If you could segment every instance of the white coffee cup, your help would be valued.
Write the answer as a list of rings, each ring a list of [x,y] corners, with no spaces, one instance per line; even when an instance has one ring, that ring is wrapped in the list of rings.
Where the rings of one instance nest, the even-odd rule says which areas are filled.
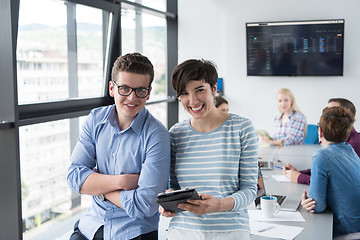
[[[263,214],[266,218],[270,218],[274,217],[274,214],[277,214],[280,210],[280,206],[277,201],[277,198],[272,196],[262,196],[261,199],[260,206],[261,204],[261,210]]]

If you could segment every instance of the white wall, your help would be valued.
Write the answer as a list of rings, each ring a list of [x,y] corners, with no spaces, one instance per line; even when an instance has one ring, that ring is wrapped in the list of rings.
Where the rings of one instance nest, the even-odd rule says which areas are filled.
[[[360,11],[360,0],[333,1],[323,0],[305,0],[301,1],[275,0],[270,1],[266,0],[249,1],[229,0],[178,0],[179,39],[179,63],[190,58],[202,58],[214,61],[218,67],[219,76],[224,78],[224,86],[225,96],[230,102],[230,111],[251,119],[257,129],[265,129],[271,132],[273,128],[273,119],[277,112],[275,97],[277,90],[281,88],[290,88],[294,94],[300,110],[306,115],[308,123],[317,124],[322,110],[326,105],[328,99],[332,97],[343,97],[352,101],[358,109],[357,116],[360,116]],[[246,45],[245,26],[247,22],[301,20],[315,20],[318,19],[345,19],[344,77],[246,77]],[[180,120],[188,117],[180,106]],[[355,123],[355,129],[360,130],[360,120]]]

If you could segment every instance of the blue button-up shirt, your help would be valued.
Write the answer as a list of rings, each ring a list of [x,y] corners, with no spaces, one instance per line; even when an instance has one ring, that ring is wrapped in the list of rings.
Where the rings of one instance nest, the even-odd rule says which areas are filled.
[[[137,189],[128,191],[122,190],[119,196],[120,202],[124,209],[120,208],[109,201],[100,201],[96,197],[92,197],[92,204],[86,215],[80,218],[79,229],[88,239],[92,239],[95,233],[101,225],[104,225],[104,240],[115,239],[131,239],[141,235],[158,229],[159,213],[156,201],[157,194],[165,190],[169,176],[170,160],[170,138],[167,129],[144,108],[136,117],[128,128],[121,131],[116,121],[116,109],[114,105],[93,109],[84,124],[77,143],[71,157],[71,164],[68,171],[67,182],[77,193],[88,176],[94,172],[92,168],[96,167],[100,173],[112,175],[127,174],[140,174]]]

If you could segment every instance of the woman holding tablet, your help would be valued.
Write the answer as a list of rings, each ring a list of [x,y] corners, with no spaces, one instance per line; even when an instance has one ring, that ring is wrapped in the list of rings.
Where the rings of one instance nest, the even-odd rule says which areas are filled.
[[[303,208],[311,212],[323,212],[328,206],[333,212],[333,233],[334,237],[340,236],[346,234],[360,232],[360,206],[359,202],[360,196],[360,159],[351,145],[346,142],[353,127],[354,117],[350,110],[343,107],[332,107],[324,109],[319,123],[319,137],[322,144],[325,147],[314,154],[311,169],[311,179],[309,193],[309,198],[307,198],[306,192],[304,192],[302,202]]]
[[[191,115],[190,119],[177,123],[170,129],[171,141],[171,157],[170,188],[175,190],[189,188],[195,188],[203,200],[188,200],[188,203],[181,203],[177,206],[186,211],[175,213],[167,211],[160,207],[160,211],[163,216],[172,217],[167,236],[169,240],[186,239],[250,239],[247,206],[255,201],[257,187],[257,158],[258,138],[255,130],[250,120],[236,115],[221,111],[214,106],[214,99],[217,88],[217,72],[216,67],[211,61],[191,59],[182,63],[175,68],[172,77],[172,85],[184,109]]]

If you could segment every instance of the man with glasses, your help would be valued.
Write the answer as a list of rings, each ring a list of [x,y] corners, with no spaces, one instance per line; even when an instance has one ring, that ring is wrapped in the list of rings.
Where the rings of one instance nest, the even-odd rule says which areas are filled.
[[[112,79],[109,84],[109,91],[115,102],[114,105],[102,107],[92,110],[84,124],[77,143],[72,154],[67,179],[70,187],[79,193],[93,196],[91,205],[87,213],[76,223],[70,240],[87,239],[157,239],[157,234],[159,215],[156,200],[157,194],[165,190],[169,176],[170,158],[170,140],[168,131],[162,124],[149,113],[145,106],[151,92],[151,85],[154,75],[153,66],[148,58],[138,53],[132,53],[120,57],[115,61],[112,71]]]

